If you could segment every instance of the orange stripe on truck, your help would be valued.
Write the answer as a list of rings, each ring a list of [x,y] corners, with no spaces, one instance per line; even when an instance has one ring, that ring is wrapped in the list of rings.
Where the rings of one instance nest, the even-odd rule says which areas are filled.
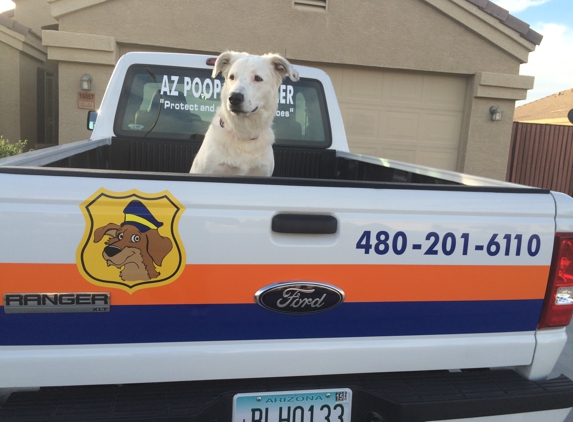
[[[544,299],[549,266],[465,266],[437,265],[433,266],[391,265],[241,265],[232,264],[224,265],[189,264],[178,279],[169,284],[128,293],[111,285],[102,287],[92,284],[81,276],[75,264],[0,264],[0,293],[95,292],[106,291],[112,293],[112,305],[206,304],[229,304],[252,303],[255,292],[265,286],[279,282],[303,280],[332,284],[344,290],[347,302],[411,302]]]

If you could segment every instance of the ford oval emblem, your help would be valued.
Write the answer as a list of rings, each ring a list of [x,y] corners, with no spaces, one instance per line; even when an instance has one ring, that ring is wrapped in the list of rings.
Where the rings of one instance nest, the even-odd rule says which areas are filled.
[[[269,310],[282,313],[295,314],[306,314],[322,312],[328,310],[333,309],[344,301],[345,295],[343,291],[335,286],[323,283],[307,281],[297,281],[293,282],[286,282],[274,284],[264,287],[254,294],[256,303]]]

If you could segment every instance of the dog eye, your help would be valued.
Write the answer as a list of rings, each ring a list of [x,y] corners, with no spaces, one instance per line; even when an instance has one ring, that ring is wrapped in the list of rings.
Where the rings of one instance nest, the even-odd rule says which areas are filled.
[[[262,82],[263,80],[260,76],[256,75],[255,74],[254,80],[258,82]]]
[[[233,74],[229,76],[230,81],[231,80],[234,80],[235,78],[235,77]]]
[[[140,236],[136,235],[132,235],[131,237],[131,241],[132,243],[136,243],[140,241]]]
[[[124,236],[123,233],[119,233],[117,237],[118,237],[119,240],[122,240]]]

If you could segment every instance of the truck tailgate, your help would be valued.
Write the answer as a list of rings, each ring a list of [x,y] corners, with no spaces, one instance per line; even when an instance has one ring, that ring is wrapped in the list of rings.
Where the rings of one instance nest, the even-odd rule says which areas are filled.
[[[413,185],[309,180],[196,177],[185,175],[122,173],[42,169],[25,176],[20,169],[3,169],[0,179],[0,228],[3,234],[1,259],[3,310],[0,314],[0,387],[165,381],[492,367],[530,364],[535,346],[535,331],[545,293],[555,232],[555,203],[548,191],[535,189]],[[116,263],[109,249],[120,230],[140,228],[140,234],[127,233],[132,241],[146,239],[148,245],[137,253],[153,255],[147,278],[128,269],[127,261]],[[256,303],[254,294],[271,291],[267,303]],[[152,237],[163,238],[162,252],[157,252]],[[285,282],[290,289],[275,290]]]

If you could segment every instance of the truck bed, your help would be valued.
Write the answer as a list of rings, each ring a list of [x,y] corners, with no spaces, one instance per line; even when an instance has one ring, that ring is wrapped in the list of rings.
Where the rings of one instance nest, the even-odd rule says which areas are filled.
[[[49,167],[54,167],[153,172],[188,173],[194,158],[201,145],[200,141],[188,140],[124,139],[115,137],[109,145],[100,146],[48,164]],[[460,183],[446,179],[389,167],[360,160],[357,154],[355,159],[341,156],[335,150],[274,146],[275,164],[274,177],[375,181],[384,182],[456,185]]]

